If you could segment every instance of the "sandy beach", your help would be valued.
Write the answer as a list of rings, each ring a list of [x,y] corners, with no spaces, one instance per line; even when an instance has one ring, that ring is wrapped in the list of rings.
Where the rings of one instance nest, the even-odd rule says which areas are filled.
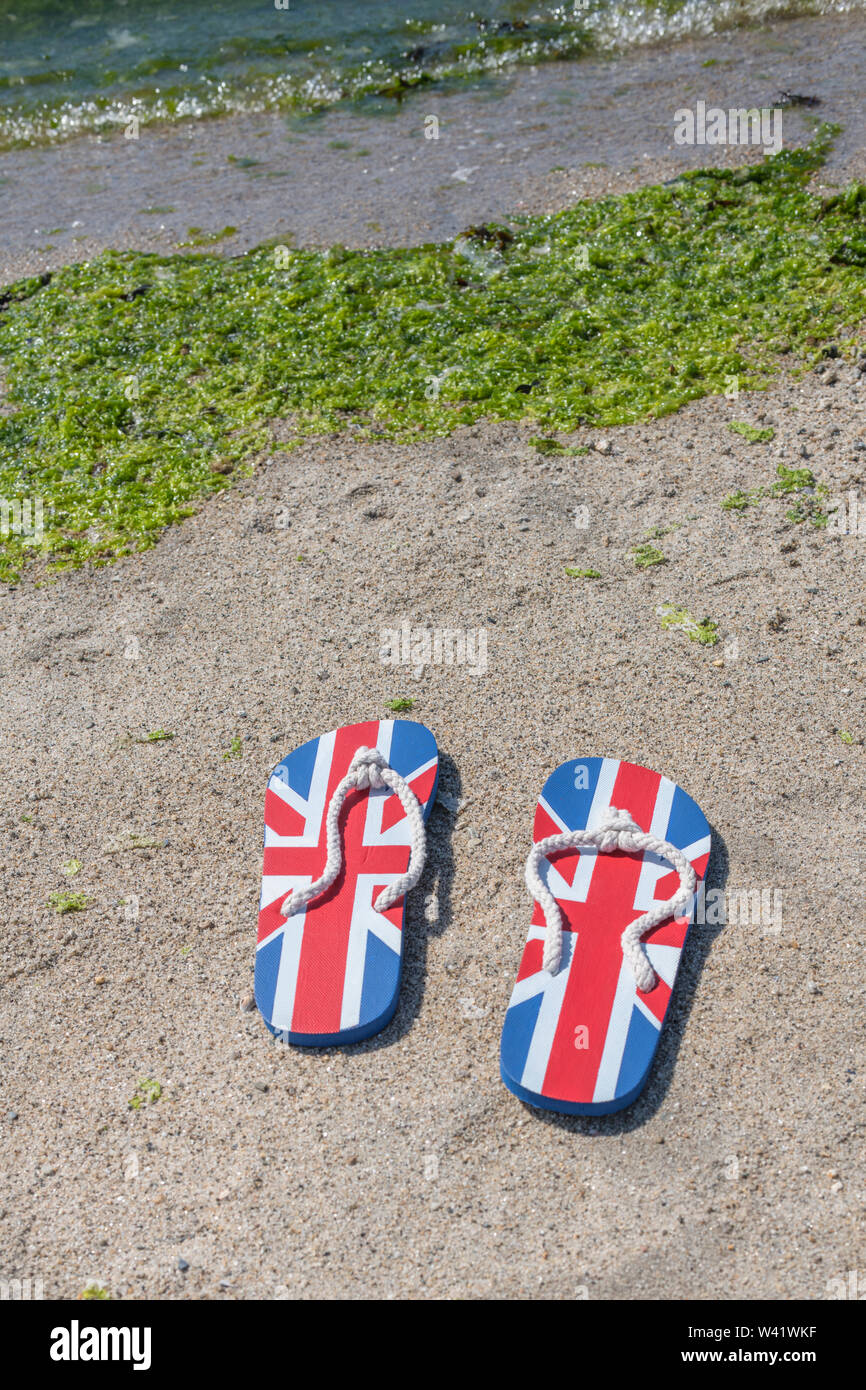
[[[863,795],[863,539],[791,527],[778,500],[742,517],[721,510],[720,498],[806,451],[834,491],[862,488],[864,440],[856,374],[846,367],[832,386],[814,376],[738,402],[737,416],[776,424],[776,440],[755,446],[726,432],[727,401],[700,402],[667,421],[609,431],[610,453],[540,461],[521,426],[478,427],[426,446],[353,446],[336,438],[267,459],[247,481],[135,560],[6,595],[0,640],[10,856],[5,877],[2,1267],[43,1279],[48,1297],[71,1297],[94,1278],[118,1297],[510,1297],[825,1298],[828,1281],[864,1263],[862,944],[856,832]],[[604,753],[643,762],[678,780],[703,807],[715,830],[709,886],[779,892],[781,921],[693,929],[650,1086],[624,1114],[593,1122],[540,1115],[516,1102],[497,1078],[498,1037],[530,910],[520,878],[536,797],[547,772],[566,757]],[[430,821],[430,868],[408,904],[405,978],[396,1022],[371,1042],[318,1055],[274,1044],[250,1004],[263,794],[268,769],[291,747],[338,724],[383,715],[387,699],[409,695],[443,750],[443,800]],[[429,665],[419,676],[380,663],[381,630],[401,623],[487,632],[487,672]],[[706,648],[661,627],[656,609],[667,600],[714,619],[726,641]],[[627,552],[653,525],[683,524],[660,542],[670,563],[639,573]],[[49,893],[71,886],[93,898],[87,911],[59,917],[45,907]],[[129,1109],[142,1077],[161,1083],[159,1102]],[[567,579],[572,564],[600,569],[599,581]],[[575,528],[574,509],[586,506],[589,528]],[[61,871],[71,858],[83,866],[72,882]],[[173,740],[134,742],[160,728]]]
[[[5,769],[0,1133],[0,1273],[43,1281],[45,1298],[74,1298],[93,1280],[115,1299],[823,1299],[866,1262],[861,851],[866,715],[863,691],[866,572],[866,379],[856,361],[829,359],[805,373],[793,361],[768,391],[696,401],[665,420],[559,436],[579,454],[538,453],[533,422],[480,424],[412,445],[323,437],[290,449],[292,425],[276,420],[253,472],[141,555],[49,578],[35,569],[0,593],[0,724]],[[845,129],[821,178],[830,188],[864,168],[862,22],[839,17],[726,36],[622,60],[633,106],[614,139],[581,125],[594,87],[565,66],[522,72],[505,97],[462,99],[483,135],[442,114],[446,138],[423,145],[417,105],[376,124],[335,113],[285,148],[272,147],[278,118],[146,134],[133,150],[119,138],[0,156],[12,208],[5,216],[0,281],[43,271],[111,245],[169,250],[191,226],[238,225],[227,253],[291,232],[298,244],[409,243],[453,235],[469,222],[518,210],[542,211],[712,161],[673,147],[660,115],[703,81],[723,105],[748,75],[756,100],[786,87],[815,92]],[[650,1084],[633,1107],[602,1120],[559,1117],[523,1106],[499,1081],[498,1040],[531,909],[521,878],[539,789],[556,764],[581,754],[629,758],[673,777],[700,805],[714,828],[708,887],[769,900],[771,914],[692,929]],[[293,747],[339,725],[383,716],[399,696],[436,735],[443,759],[439,801],[429,823],[429,866],[408,902],[402,995],[394,1023],[369,1042],[318,1053],[275,1044],[251,1004],[264,790],[270,768]],[[792,523],[789,499],[769,497],[739,514],[721,503],[738,489],[769,488],[779,465],[810,468],[831,498],[859,498],[864,529]],[[381,662],[382,631],[402,624],[486,633],[487,669],[429,664],[419,672]],[[663,604],[717,624],[714,646],[660,623]],[[248,154],[259,131],[264,167],[288,171],[272,181],[225,161]],[[639,570],[632,550],[651,537],[665,562]],[[58,915],[50,894],[84,893],[87,908]],[[757,443],[727,428],[735,420],[775,433]],[[371,163],[328,145],[346,133]],[[790,111],[792,140],[809,129],[799,107]],[[165,216],[133,217],[152,202],[177,208]],[[50,252],[33,242],[61,222]],[[568,578],[566,566],[599,571],[600,578]],[[315,165],[315,196],[298,198]]]

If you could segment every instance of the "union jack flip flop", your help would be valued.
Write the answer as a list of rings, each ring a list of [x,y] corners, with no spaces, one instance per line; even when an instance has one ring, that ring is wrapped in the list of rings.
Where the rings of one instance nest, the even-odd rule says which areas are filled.
[[[255,1001],[269,1029],[293,1045],[324,1046],[356,1042],[384,1029],[396,1010],[400,979],[405,896],[421,875],[425,857],[425,823],[435,801],[439,757],[433,734],[419,722],[384,719],[347,726],[307,742],[283,759],[270,775],[265,798],[264,862],[255,975]]]
[[[502,1081],[515,1095],[537,1107],[570,1114],[606,1114],[624,1108],[636,1098],[646,1082],[663,1025],[690,921],[710,854],[710,826],[696,803],[674,782],[639,765],[613,759],[587,758],[564,763],[547,779],[537,807],[525,882],[536,904],[517,979],[503,1025],[500,1056]]]

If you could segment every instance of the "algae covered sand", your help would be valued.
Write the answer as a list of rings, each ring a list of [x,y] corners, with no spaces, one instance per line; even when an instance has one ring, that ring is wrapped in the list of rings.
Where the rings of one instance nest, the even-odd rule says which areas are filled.
[[[692,398],[765,384],[780,353],[814,359],[829,342],[842,352],[852,347],[866,304],[865,186],[822,200],[807,188],[833,137],[825,127],[807,148],[784,152],[750,168],[689,173],[669,184],[579,205],[556,215],[471,227],[453,243],[398,249],[312,251],[269,245],[227,262],[212,254],[177,257],[110,253],[54,274],[18,282],[0,295],[0,364],[4,380],[0,436],[0,495],[42,499],[43,535],[9,534],[3,543],[0,577],[14,581],[29,558],[42,558],[49,568],[111,558],[152,544],[165,526],[189,515],[203,495],[224,487],[269,440],[268,420],[290,418],[295,440],[326,431],[404,440],[441,435],[480,419],[531,419],[546,430],[626,423],[672,412]]]

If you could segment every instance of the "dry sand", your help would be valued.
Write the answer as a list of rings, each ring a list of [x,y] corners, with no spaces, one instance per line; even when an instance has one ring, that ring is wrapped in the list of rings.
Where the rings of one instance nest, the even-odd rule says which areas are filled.
[[[735,517],[719,504],[732,489],[770,482],[777,463],[808,464],[835,494],[857,491],[866,514],[866,452],[861,379],[850,365],[781,380],[769,393],[700,402],[661,422],[572,436],[588,455],[540,457],[528,444],[533,425],[482,425],[415,447],[326,438],[286,452],[287,426],[251,477],[142,555],[37,587],[33,575],[0,597],[0,724],[5,767],[0,1140],[0,1277],[42,1279],[47,1298],[74,1296],[96,1279],[116,1298],[435,1297],[826,1298],[831,1280],[866,1267],[861,853],[864,782],[864,537],[791,526],[779,500]],[[606,1120],[566,1119],[525,1108],[498,1081],[498,1038],[530,912],[521,874],[540,785],[560,760],[595,753],[634,759],[674,777],[699,803],[715,828],[709,887],[779,892],[780,921],[693,929],[650,1084],[635,1106]],[[294,745],[339,724],[386,714],[385,701],[405,694],[443,752],[442,801],[430,819],[430,864],[407,909],[405,973],[398,1016],[379,1038],[342,1050],[309,1053],[274,1043],[249,1003],[253,969],[264,787],[269,768]],[[487,672],[431,665],[419,676],[380,663],[381,631],[402,622],[486,632]],[[717,620],[722,641],[705,648],[659,626],[664,600]],[[678,524],[658,542],[669,563],[638,572],[628,551],[654,527]],[[773,443],[752,445],[725,429],[732,418],[776,427]],[[59,916],[45,905],[54,890],[85,892],[88,910]],[[142,1077],[162,1084],[157,1103],[129,1108]],[[567,579],[566,564],[601,570],[601,580]],[[173,740],[135,742],[160,728]]]
[[[416,447],[324,440],[262,462],[253,479],[208,505],[146,555],[4,598],[0,656],[9,848],[4,890],[1,1270],[43,1280],[47,1296],[70,1296],[97,1278],[117,1297],[573,1297],[824,1298],[828,1280],[866,1263],[863,1239],[863,933],[859,846],[864,788],[863,611],[865,538],[790,527],[780,501],[735,518],[718,505],[734,487],[767,481],[777,461],[809,461],[835,492],[863,489],[866,455],[855,373],[846,367],[837,382],[780,383],[770,394],[697,403],[670,420],[608,431],[611,453],[542,460],[527,444],[531,426],[489,425]],[[694,795],[715,827],[709,886],[780,892],[781,923],[694,930],[650,1085],[632,1108],[607,1120],[561,1119],[526,1109],[498,1081],[497,1042],[530,911],[520,878],[537,794],[547,773],[564,758],[592,754],[623,756],[664,771]],[[252,980],[264,783],[270,766],[292,746],[337,724],[384,715],[386,699],[409,694],[443,750],[445,804],[433,811],[429,870],[408,904],[405,978],[397,1018],[378,1039],[340,1051],[304,1052],[273,1043],[256,1013],[241,1009]],[[379,662],[380,632],[407,618],[416,626],[486,630],[488,671],[431,665],[419,678]],[[668,599],[716,620],[728,644],[706,649],[660,627],[656,606]],[[627,553],[652,525],[683,524],[660,541],[670,563],[639,573]],[[752,446],[724,429],[732,415],[777,426],[773,443]],[[88,911],[58,917],[44,906],[50,891],[72,887],[93,897]],[[127,1105],[141,1077],[161,1082],[162,1099],[136,1112]],[[601,581],[567,580],[568,563],[601,569]],[[127,741],[161,728],[175,739],[148,745]],[[157,841],[153,849],[122,848],[132,834]],[[75,857],[83,868],[68,882],[61,865]],[[575,528],[574,508],[586,506],[589,527]],[[222,756],[239,735],[242,757]]]

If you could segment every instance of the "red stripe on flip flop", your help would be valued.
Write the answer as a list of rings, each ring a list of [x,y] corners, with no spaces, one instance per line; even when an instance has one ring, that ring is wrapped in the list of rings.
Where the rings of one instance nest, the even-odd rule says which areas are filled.
[[[270,789],[266,789],[264,818],[267,826],[275,833],[282,836],[298,836],[304,833],[305,818],[294,808],[289,805],[276,793]]]
[[[436,768],[435,764],[408,784],[423,808],[429,799],[436,776]],[[383,833],[404,818],[405,814],[399,797],[392,792],[384,802],[382,817],[382,829]]]
[[[538,972],[542,969],[544,941],[538,939],[530,939],[525,946],[517,978],[518,982],[523,979]]]

